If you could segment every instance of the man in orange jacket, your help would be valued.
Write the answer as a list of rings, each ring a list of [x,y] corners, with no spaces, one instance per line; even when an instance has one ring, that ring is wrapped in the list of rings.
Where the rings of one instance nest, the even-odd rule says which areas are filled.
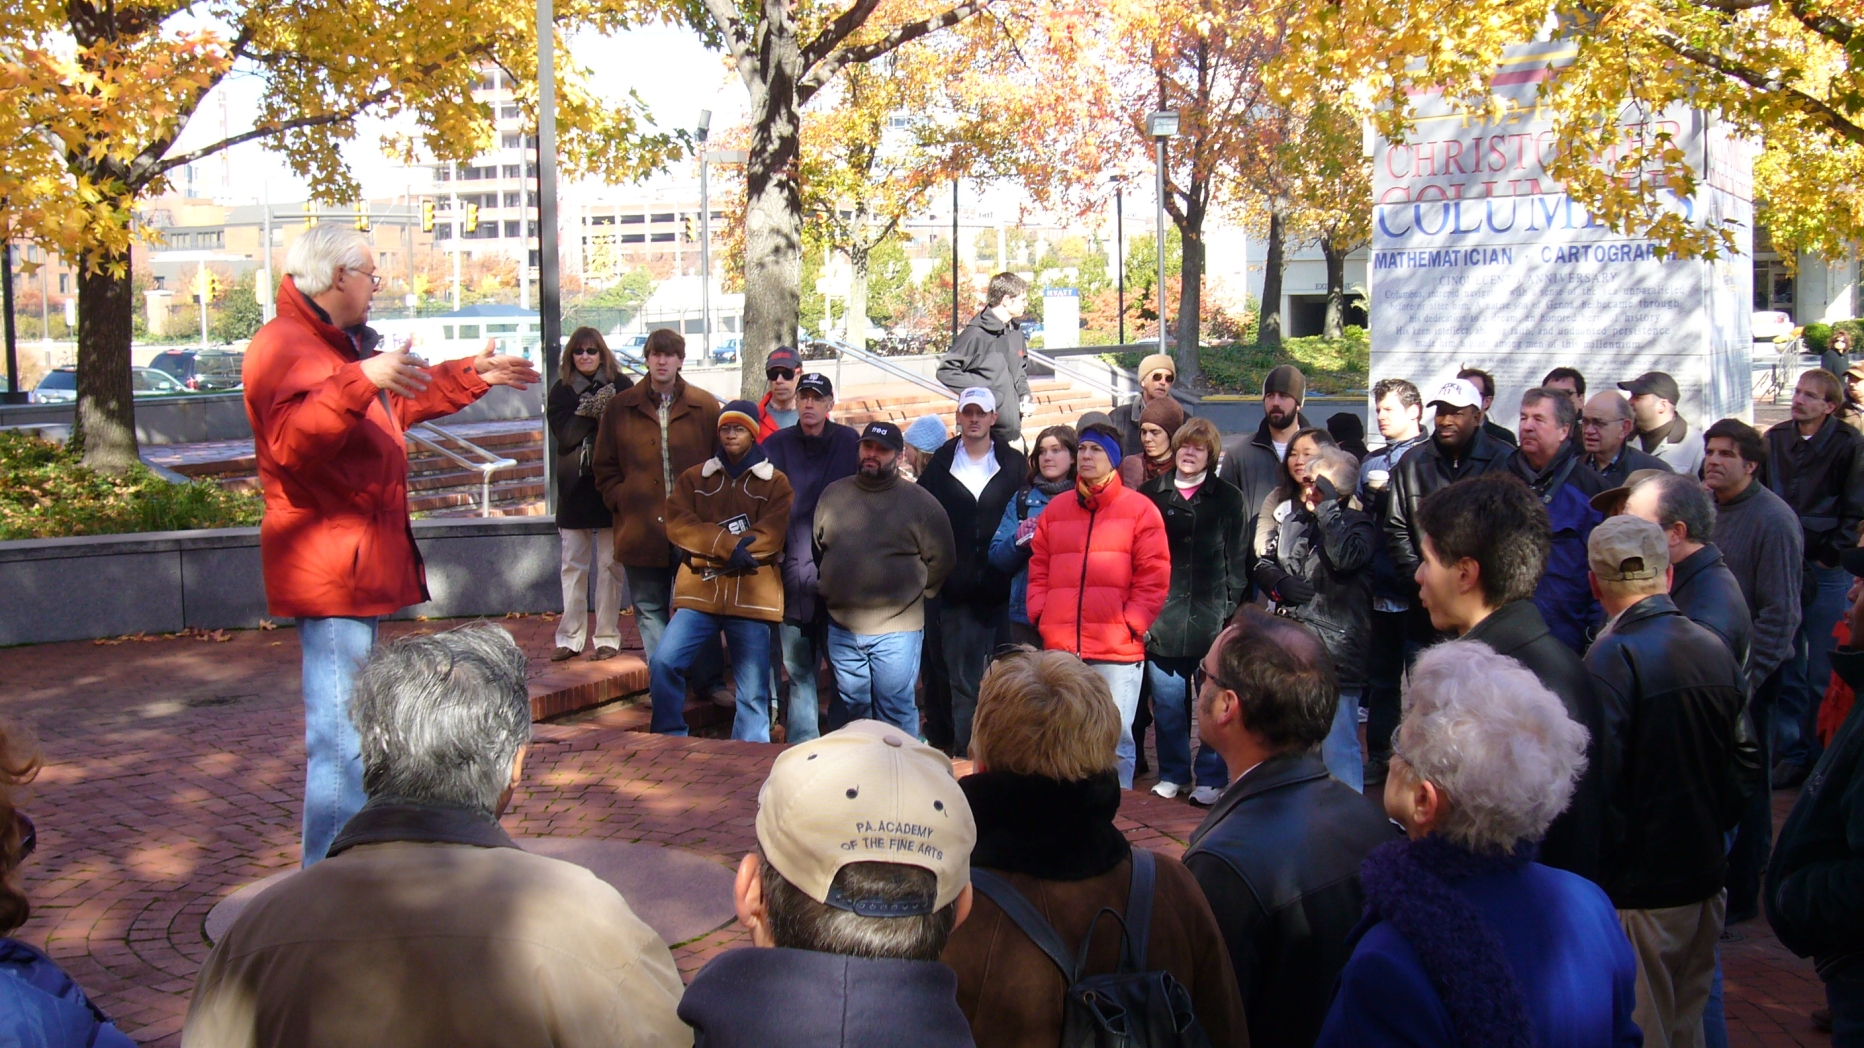
[[[497,384],[523,389],[541,377],[523,358],[495,354],[491,344],[477,356],[427,366],[404,345],[379,353],[380,335],[366,325],[376,284],[374,253],[363,235],[340,225],[319,225],[295,240],[286,260],[287,275],[278,289],[278,315],[256,334],[244,357],[243,384],[266,507],[261,527],[262,568],[270,615],[297,620],[303,661],[302,686],[306,710],[307,779],[303,818],[303,866],[322,860],[341,826],[364,805],[359,742],[347,712],[352,678],[374,643],[378,618],[427,599],[423,564],[412,534],[407,499],[406,427],[460,410]]]

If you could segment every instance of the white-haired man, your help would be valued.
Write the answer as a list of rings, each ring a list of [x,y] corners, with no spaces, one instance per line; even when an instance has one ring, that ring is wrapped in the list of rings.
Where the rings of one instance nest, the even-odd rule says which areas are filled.
[[[243,911],[211,952],[199,976],[181,1039],[188,1048],[347,1048],[385,1044],[414,1048],[479,1044],[515,1048],[682,1048],[693,1036],[675,1014],[682,987],[668,947],[612,887],[578,865],[521,851],[496,821],[520,780],[531,732],[524,654],[503,628],[481,623],[434,635],[403,638],[378,648],[357,677],[352,711],[361,740],[369,803],[342,828],[328,859],[275,885]]]
[[[378,353],[381,336],[366,324],[378,279],[374,252],[361,232],[324,224],[306,231],[291,247],[278,293],[278,316],[258,331],[244,357],[243,384],[265,504],[261,533],[262,568],[270,616],[297,620],[303,661],[302,684],[306,713],[307,779],[303,816],[303,865],[322,859],[337,831],[364,804],[358,743],[347,713],[351,678],[373,645],[378,618],[427,599],[422,561],[409,525],[405,427],[456,412],[497,384],[523,389],[541,377],[523,358],[496,354],[491,343],[476,356],[428,366],[403,345]]]

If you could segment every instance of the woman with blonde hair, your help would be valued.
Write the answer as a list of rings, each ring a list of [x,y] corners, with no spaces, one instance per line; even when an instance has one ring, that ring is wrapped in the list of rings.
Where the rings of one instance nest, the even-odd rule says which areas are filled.
[[[134,1048],[133,1042],[116,1028],[111,1021],[57,965],[41,951],[14,938],[0,937],[0,1044],[42,1046],[46,1048]],[[32,781],[41,765],[28,736],[0,721],[0,936],[10,936],[29,918],[30,902],[19,884],[19,868],[35,849],[36,834],[32,821],[17,809],[16,791]]]
[[[1213,1047],[1248,1043],[1242,1006],[1227,947],[1199,884],[1179,861],[1133,848],[1113,822],[1121,803],[1116,750],[1123,729],[1106,679],[1070,652],[1022,650],[997,658],[982,679],[970,743],[976,771],[960,781],[976,822],[977,838],[971,857],[975,899],[969,918],[955,929],[941,957],[958,975],[958,999],[979,1048],[1049,1048],[1060,1041],[1069,979],[998,899],[1031,903],[1074,957],[1098,925],[1087,950],[1088,975],[1114,972],[1122,949],[1118,922],[1095,920],[1104,908],[1126,917],[1135,879],[1153,878],[1143,971],[1163,971],[1187,992],[1191,1012]]]
[[[546,416],[556,442],[557,522],[561,540],[561,578],[564,607],[556,632],[552,662],[564,661],[580,655],[590,637],[588,618],[590,572],[595,574],[596,618],[593,634],[596,661],[613,657],[620,647],[619,614],[623,599],[621,578],[614,569],[613,520],[594,479],[592,461],[599,420],[611,397],[632,385],[597,329],[586,326],[575,329],[565,343],[557,378],[547,397]]]

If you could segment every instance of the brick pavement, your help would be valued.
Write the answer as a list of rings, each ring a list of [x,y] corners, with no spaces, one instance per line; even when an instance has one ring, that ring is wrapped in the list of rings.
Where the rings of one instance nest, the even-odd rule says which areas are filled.
[[[286,628],[104,644],[80,642],[0,650],[0,715],[36,730],[47,766],[23,805],[38,820],[40,845],[24,872],[35,911],[20,937],[47,949],[140,1044],[176,1045],[193,978],[207,952],[201,924],[211,906],[235,888],[297,863],[303,754],[296,635]],[[621,731],[622,716],[612,707],[538,728],[524,783],[504,821],[514,834],[609,838],[667,843],[732,866],[752,844],[756,792],[777,749],[769,746],[707,738],[677,739]],[[1787,954],[1764,927],[1751,922],[1725,950],[1732,1044],[1746,1046],[1827,1045],[1804,1018],[1822,1000],[1809,964]],[[1124,801],[1118,824],[1130,839],[1175,857],[1202,814],[1187,804],[1133,792]],[[746,941],[736,923],[675,948],[676,962],[688,977],[712,955]],[[540,667],[550,648],[554,620],[536,616],[503,621]],[[385,637],[451,623],[384,623]]]

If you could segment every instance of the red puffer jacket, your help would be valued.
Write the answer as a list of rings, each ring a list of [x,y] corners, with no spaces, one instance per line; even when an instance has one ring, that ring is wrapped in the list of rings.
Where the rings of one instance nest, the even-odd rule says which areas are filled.
[[[257,332],[243,359],[244,395],[265,502],[260,538],[263,575],[270,615],[281,617],[383,616],[426,599],[424,571],[411,529],[407,495],[408,464],[403,429],[421,421],[450,414],[473,402],[489,388],[468,358],[429,367],[430,384],[417,398],[385,395],[362,373],[359,355],[348,334],[325,321],[286,276],[278,291],[278,316]]]
[[[1159,511],[1150,499],[1124,486],[1116,473],[1102,490],[1084,500],[1077,491],[1056,496],[1042,512],[1031,544],[1033,556],[1028,566],[1027,610],[1030,621],[1038,626],[1046,649],[1071,651],[1083,659],[1133,664],[1145,660],[1144,635],[1165,605],[1171,574],[1169,545]]]

